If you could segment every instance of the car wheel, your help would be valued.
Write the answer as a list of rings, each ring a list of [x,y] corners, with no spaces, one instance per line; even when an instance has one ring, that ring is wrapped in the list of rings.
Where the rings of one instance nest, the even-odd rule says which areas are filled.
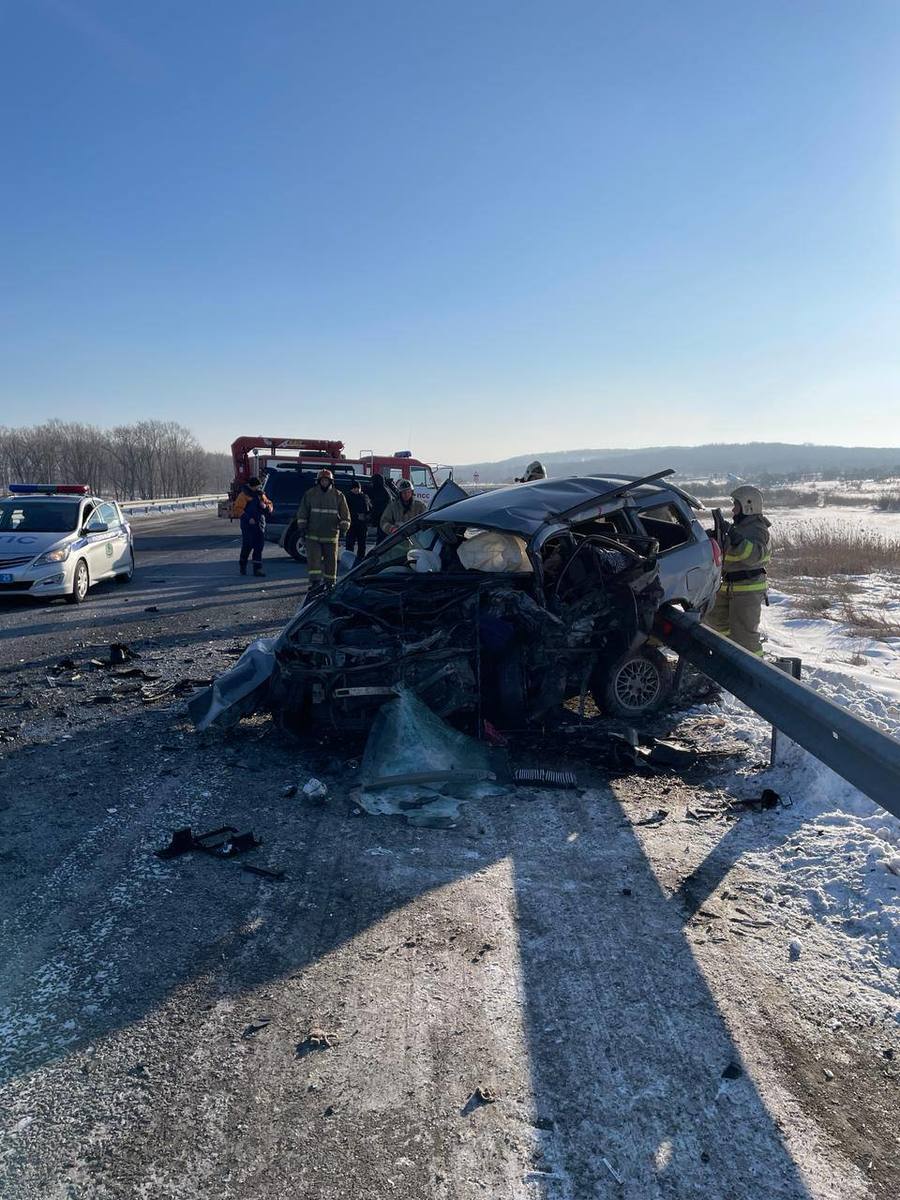
[[[81,603],[86,599],[90,584],[87,564],[84,559],[80,559],[76,565],[74,573],[72,590],[65,598],[68,603],[75,604]]]
[[[673,674],[667,659],[656,649],[644,647],[640,650],[628,653],[616,661],[609,670],[603,673],[592,688],[592,694],[596,703],[609,715],[625,718],[635,718],[655,711],[662,706],[671,691]]]
[[[126,571],[118,573],[115,577],[116,583],[122,584],[130,581],[133,577],[135,566],[133,551],[130,551],[129,565]]]
[[[305,551],[305,546],[296,528],[294,528],[288,531],[284,541],[284,548],[289,555],[299,563],[306,563],[307,559]]]

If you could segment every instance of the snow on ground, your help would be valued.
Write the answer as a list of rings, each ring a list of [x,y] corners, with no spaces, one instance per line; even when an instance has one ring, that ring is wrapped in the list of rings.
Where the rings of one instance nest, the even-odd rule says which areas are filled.
[[[882,1007],[886,999],[896,1020],[900,1022],[900,822],[797,745],[781,737],[775,766],[761,774],[753,764],[768,760],[770,727],[738,700],[726,695],[722,701],[731,732],[746,741],[751,752],[732,784],[737,795],[758,795],[762,787],[771,787],[793,803],[778,815],[783,836],[770,845],[752,847],[741,857],[744,866],[759,877],[762,891],[769,887],[781,902],[799,906],[831,945],[834,958],[853,981],[853,991]],[[900,739],[900,637],[883,641],[857,636],[839,621],[801,616],[791,596],[773,590],[764,617],[768,656],[801,656],[804,680],[816,691]],[[853,582],[865,589],[853,601],[877,607],[885,599],[900,619],[897,577],[874,576]],[[824,592],[829,582],[819,581]]]
[[[780,507],[770,509],[768,514],[776,537],[780,529],[802,525],[824,524],[841,529],[863,529],[897,539],[900,546],[900,512],[883,512],[871,506],[851,507],[835,505],[815,507]]]

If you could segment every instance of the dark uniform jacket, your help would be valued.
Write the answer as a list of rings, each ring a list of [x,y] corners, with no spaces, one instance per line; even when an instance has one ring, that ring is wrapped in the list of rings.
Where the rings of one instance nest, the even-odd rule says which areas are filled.
[[[347,502],[342,492],[333,485],[324,492],[317,482],[304,493],[297,511],[297,522],[300,536],[317,541],[330,541],[335,540],[349,529],[350,515]]]
[[[355,493],[351,491],[347,498],[351,521],[354,523],[367,523],[372,509],[372,504],[367,495],[363,492]]]
[[[723,565],[723,582],[731,585],[733,591],[765,591],[767,586],[766,567],[770,560],[770,522],[762,515],[749,514],[738,518],[730,528],[727,535]]]

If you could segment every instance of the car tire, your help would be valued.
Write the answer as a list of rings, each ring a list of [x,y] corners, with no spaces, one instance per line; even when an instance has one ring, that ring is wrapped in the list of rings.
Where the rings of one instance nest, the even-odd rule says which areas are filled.
[[[306,564],[307,558],[303,543],[296,528],[292,528],[287,532],[284,542],[284,549],[293,559],[299,563]]]
[[[128,569],[124,572],[117,573],[115,577],[115,582],[119,584],[129,583],[134,574],[135,564],[133,551],[131,551],[129,565]]]
[[[73,584],[71,592],[66,595],[65,600],[71,604],[80,604],[87,598],[90,582],[87,564],[84,559],[78,559],[73,576]]]
[[[626,719],[633,719],[656,711],[665,703],[671,692],[673,683],[673,670],[663,654],[655,648],[643,647],[621,657],[597,678],[591,690],[595,703],[609,715]]]

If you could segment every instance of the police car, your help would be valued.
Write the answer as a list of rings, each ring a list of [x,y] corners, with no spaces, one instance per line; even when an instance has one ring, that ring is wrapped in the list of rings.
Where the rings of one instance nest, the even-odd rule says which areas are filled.
[[[113,578],[122,582],[130,581],[134,570],[133,538],[130,526],[117,503],[91,495],[88,485],[10,484],[8,497],[0,499],[0,597],[9,594],[25,594],[39,598],[63,597],[74,605],[84,601],[91,586],[103,580]]]

